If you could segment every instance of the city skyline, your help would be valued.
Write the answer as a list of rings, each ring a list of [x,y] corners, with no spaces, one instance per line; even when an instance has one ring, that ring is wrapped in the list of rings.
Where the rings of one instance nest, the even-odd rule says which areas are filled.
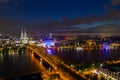
[[[120,0],[0,0],[0,80],[11,80],[15,79],[26,80],[120,80]]]
[[[30,31],[28,32],[31,33],[47,33],[51,32],[55,33],[59,32],[61,33],[77,31],[80,32],[80,31],[98,26],[102,26],[110,24],[114,24],[119,26],[120,18],[120,1],[118,0],[94,0],[90,1],[88,0],[84,1],[76,0],[67,0],[65,1],[61,0],[55,1],[57,0],[48,1],[50,0],[45,1],[35,0],[37,1],[29,0],[0,0],[0,25],[1,29],[0,32],[3,33],[11,33],[13,34],[19,31],[19,33],[21,29],[25,28]]]

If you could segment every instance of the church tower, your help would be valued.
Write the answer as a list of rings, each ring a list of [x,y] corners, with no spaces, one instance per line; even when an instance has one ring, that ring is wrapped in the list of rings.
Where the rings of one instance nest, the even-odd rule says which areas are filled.
[[[24,30],[24,36],[22,37],[27,38],[26,30]]]
[[[27,44],[29,39],[27,36],[26,30],[21,30],[21,34],[20,41],[22,44]]]
[[[23,30],[21,30],[21,35],[20,39],[23,39]]]

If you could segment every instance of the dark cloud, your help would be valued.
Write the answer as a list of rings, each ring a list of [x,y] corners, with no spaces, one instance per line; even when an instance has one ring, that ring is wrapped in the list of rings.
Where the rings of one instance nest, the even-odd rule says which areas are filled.
[[[91,24],[97,22],[101,22],[102,25],[102,22],[115,21],[119,21],[120,19],[120,11],[117,11],[113,10],[109,12],[106,14],[106,15],[98,17],[94,16],[87,16],[82,18],[80,17],[79,16],[72,19],[66,18],[68,17],[63,17],[63,19],[61,20],[54,21],[50,21],[46,23],[31,24],[27,26],[29,26],[29,29],[34,30],[37,32],[43,33],[56,32],[80,32],[78,31],[82,30],[87,28],[85,27],[90,28],[89,25],[92,27]],[[86,26],[83,25],[82,27],[78,25],[82,25],[80,24],[84,24],[88,25]]]
[[[51,20],[45,22],[45,23],[40,22],[30,23],[32,22],[24,23],[17,21],[6,19],[0,19],[0,32],[6,32],[4,33],[12,32],[14,33],[15,31],[17,35],[19,33],[22,28],[26,28],[29,33],[43,33],[58,32],[63,32],[61,31],[65,32],[63,31],[67,32],[65,31],[70,32],[70,31],[73,32],[78,31],[86,28],[83,27],[87,27],[83,25],[82,27],[79,27],[80,24],[85,24],[89,26],[91,24],[95,22],[99,22],[114,21],[119,21],[120,19],[120,11],[114,10],[112,10],[108,12],[107,11],[106,15],[97,17],[95,16],[78,17],[80,16],[77,17],[77,16],[72,19],[66,18],[68,17],[63,17],[62,20],[57,20],[53,21]]]
[[[120,0],[111,0],[111,5],[114,6],[120,5]]]
[[[25,1],[23,0],[0,0],[0,9],[4,10],[5,9],[6,10],[11,9],[11,5],[18,5],[23,2]]]
[[[0,0],[0,4],[8,3],[13,2],[13,3],[18,2],[24,2],[24,0]]]
[[[115,9],[116,6],[120,6],[120,0],[104,0],[102,1],[103,7],[105,10],[110,10]]]
[[[0,15],[9,14],[8,12],[13,10],[14,8],[15,7],[19,5],[25,1],[23,0],[0,0]],[[2,17],[3,17],[3,16],[2,15]],[[5,15],[5,17],[6,17],[6,16]]]
[[[97,17],[95,16],[88,16],[81,18],[83,17],[79,17],[79,16],[72,19],[70,19],[66,17],[65,16],[62,20],[58,21],[52,21],[47,23],[46,22],[44,26],[44,24],[41,25],[45,27],[44,28],[48,29],[52,28],[53,29],[68,29],[66,30],[70,29],[74,29],[74,27],[75,25],[86,24],[88,25],[95,22],[100,22],[115,21],[119,21],[120,19],[120,11],[114,10],[110,10],[112,11],[109,11],[105,14],[107,15]],[[82,28],[80,26],[79,29],[83,29],[84,25]],[[38,27],[40,27],[39,24]]]
[[[101,21],[111,21],[120,20],[120,11],[116,10],[111,10],[106,13],[108,14],[98,17],[91,18],[94,19],[90,22]]]
[[[80,24],[90,24],[94,22],[103,21],[107,21],[116,20],[120,20],[120,11],[114,10],[110,10],[112,11],[108,11],[105,15],[97,17],[95,16],[86,16],[82,18],[83,17],[79,17],[79,16],[72,19],[68,19],[68,18],[62,20],[62,21],[56,23],[60,25],[61,24],[63,26],[70,26]],[[52,26],[54,23],[53,21]]]
[[[12,8],[11,7],[6,5],[7,6],[1,6],[0,9],[5,10],[11,10]]]
[[[4,3],[10,1],[8,0],[0,0],[0,3]]]
[[[4,34],[15,34],[16,35],[17,34],[18,35],[21,28],[22,28],[23,24],[20,22],[12,20],[6,19],[0,19],[0,32]]]
[[[120,31],[120,26],[119,25],[115,25],[109,24],[111,25],[103,25],[99,26],[86,29],[81,31],[82,32],[89,32],[87,33],[91,32],[90,33],[94,32],[99,33],[107,33],[105,32],[114,33],[119,33]]]

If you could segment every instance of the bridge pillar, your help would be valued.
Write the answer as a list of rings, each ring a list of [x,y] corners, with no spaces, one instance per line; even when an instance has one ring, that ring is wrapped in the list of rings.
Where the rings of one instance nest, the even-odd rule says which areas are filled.
[[[26,51],[27,53],[31,53],[31,49],[29,48],[27,48]]]

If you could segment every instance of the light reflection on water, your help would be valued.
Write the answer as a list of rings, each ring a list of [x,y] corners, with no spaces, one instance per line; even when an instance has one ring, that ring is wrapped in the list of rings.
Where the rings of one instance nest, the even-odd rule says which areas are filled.
[[[103,52],[105,56],[105,57],[109,57],[110,55],[110,48],[108,46],[107,48],[103,48]]]
[[[53,49],[49,49],[48,51],[50,55],[53,54],[55,54],[59,56],[68,63],[78,63],[83,62],[88,63],[97,62],[101,62],[105,61],[105,59],[109,58],[116,59],[120,58],[120,53],[119,55],[120,49],[120,48],[116,49],[86,49],[80,50],[66,49],[58,50],[55,48]],[[34,58],[33,55],[32,55],[25,53],[20,53],[12,51],[10,52],[8,53],[10,54],[0,53],[0,77],[6,76],[10,76],[20,74],[26,73],[30,72],[39,71],[39,67],[38,67],[39,65]]]
[[[53,54],[53,49],[51,48],[47,48],[46,50],[48,54]]]
[[[40,71],[39,66],[39,64],[34,57],[33,58],[31,54],[24,53],[20,53],[12,51],[8,52],[10,53],[0,53],[0,78],[3,77],[8,77],[12,76],[19,75],[27,73],[32,73],[33,72]]]
[[[58,49],[54,54],[55,54],[62,58],[65,62],[72,63],[78,63],[83,62],[88,63],[99,62],[103,62],[108,59],[119,59],[120,57],[119,50],[120,52],[120,47],[113,49],[112,49],[108,47],[104,48],[100,48],[102,49],[98,48],[87,48],[81,49],[81,48],[77,50],[75,49],[76,50],[66,49],[60,49],[62,50]]]

